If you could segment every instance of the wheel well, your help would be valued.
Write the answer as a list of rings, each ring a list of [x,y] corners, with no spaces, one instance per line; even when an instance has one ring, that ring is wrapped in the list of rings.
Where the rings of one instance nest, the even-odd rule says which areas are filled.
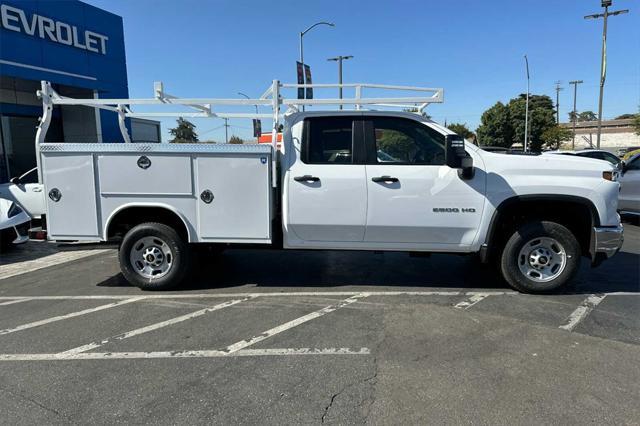
[[[155,222],[164,224],[171,227],[186,241],[188,241],[188,231],[184,222],[178,214],[166,208],[151,206],[147,207],[143,206],[125,208],[115,214],[107,226],[107,241],[119,240],[132,228],[139,224],[147,222]]]
[[[500,205],[494,214],[490,225],[488,242],[489,256],[494,256],[503,248],[506,242],[517,228],[526,223],[533,220],[542,220],[555,222],[568,228],[575,236],[581,247],[583,255],[587,255],[589,251],[591,234],[591,229],[599,223],[597,212],[592,203],[587,200],[578,199],[548,198],[533,198],[529,199],[522,199],[508,200]]]

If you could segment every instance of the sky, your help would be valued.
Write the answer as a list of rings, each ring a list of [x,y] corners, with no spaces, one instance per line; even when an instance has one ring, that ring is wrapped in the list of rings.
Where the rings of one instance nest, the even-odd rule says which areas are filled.
[[[238,98],[238,91],[258,98],[274,79],[295,84],[299,32],[317,21],[332,21],[336,27],[318,26],[304,36],[304,60],[311,66],[314,83],[337,83],[337,64],[326,59],[339,55],[353,55],[354,59],[344,62],[344,82],[410,85],[444,88],[445,103],[429,105],[427,112],[438,122],[462,122],[474,129],[479,125],[482,112],[498,101],[506,102],[526,90],[524,53],[529,57],[531,93],[550,95],[555,100],[555,81],[561,81],[560,116],[564,122],[573,106],[573,90],[567,81],[584,80],[578,88],[577,109],[597,111],[602,27],[602,20],[585,20],[582,16],[602,12],[599,0],[495,0],[395,1],[307,0],[303,1],[181,0],[85,0],[90,4],[123,16],[130,97],[152,97],[154,81],[163,81],[167,92],[180,97]],[[613,10],[631,9],[631,13],[610,18],[608,33],[608,64],[603,113],[605,119],[640,109],[640,0],[614,0]],[[202,140],[225,141],[222,119],[194,120]],[[252,133],[250,120],[234,119],[228,132],[250,140]],[[164,140],[175,120],[162,121]],[[316,92],[316,97],[335,97],[336,93]]]

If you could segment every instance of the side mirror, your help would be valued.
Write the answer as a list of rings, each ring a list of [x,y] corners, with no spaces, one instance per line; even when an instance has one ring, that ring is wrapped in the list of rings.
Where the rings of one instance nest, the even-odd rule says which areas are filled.
[[[18,185],[22,184],[20,177],[12,177],[9,182],[13,184]]]
[[[446,135],[445,141],[446,161],[446,165],[452,168],[459,169],[460,176],[465,179],[469,179],[473,177],[474,171],[472,157],[467,154],[465,150],[465,145],[464,138],[458,135]]]

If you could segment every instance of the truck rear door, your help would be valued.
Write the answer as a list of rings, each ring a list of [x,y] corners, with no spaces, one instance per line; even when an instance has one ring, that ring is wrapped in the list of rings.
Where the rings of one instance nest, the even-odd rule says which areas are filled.
[[[363,241],[366,221],[367,193],[365,170],[362,154],[361,122],[358,117],[340,116],[334,117],[309,117],[304,120],[302,141],[298,159],[291,166],[287,172],[287,196],[288,210],[287,227],[301,240],[306,241],[359,242]]]

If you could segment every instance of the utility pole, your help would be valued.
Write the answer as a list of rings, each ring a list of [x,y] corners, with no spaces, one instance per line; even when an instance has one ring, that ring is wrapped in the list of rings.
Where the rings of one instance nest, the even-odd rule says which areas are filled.
[[[228,143],[228,128],[231,126],[228,123],[228,118],[224,118],[225,125],[224,123],[225,131],[225,143]]]
[[[526,99],[525,118],[525,125],[524,140],[523,149],[525,153],[527,151],[528,143],[528,129],[529,107],[529,101],[530,83],[530,79],[528,59],[525,53],[524,57],[526,65],[527,87]]]
[[[609,12],[608,8],[612,5],[612,0],[601,0],[601,6],[605,9],[604,13],[584,16],[584,19],[594,19],[603,18],[603,32],[602,37],[601,60],[600,85],[599,100],[598,115],[597,138],[597,149],[600,149],[601,134],[602,112],[604,87],[606,76],[606,47],[607,27],[608,17],[628,13],[628,9]]]
[[[317,26],[324,25],[332,27],[336,27],[334,23],[321,21],[314,24],[299,33],[299,55],[300,63],[304,66],[303,43],[303,39],[304,35],[312,29]],[[305,107],[306,106],[302,105],[302,106],[304,112]],[[303,67],[303,71],[304,73],[304,69]]]
[[[570,85],[574,85],[574,89],[573,110],[573,130],[572,149],[575,150],[575,136],[577,117],[576,103],[577,95],[577,85],[583,83],[583,80],[574,80],[569,82]]]
[[[339,99],[343,99],[343,90],[342,86],[343,80],[343,66],[342,64],[344,60],[348,60],[354,57],[350,55],[345,56],[339,55],[339,56],[327,59],[329,61],[334,61],[338,62],[338,72],[339,94]],[[342,110],[344,105],[340,104],[338,109]]]
[[[559,101],[559,92],[564,89],[560,86],[561,82],[562,81],[556,81],[555,83],[556,85],[556,89],[555,87],[556,93],[556,113],[557,123],[559,126],[560,122]]]

